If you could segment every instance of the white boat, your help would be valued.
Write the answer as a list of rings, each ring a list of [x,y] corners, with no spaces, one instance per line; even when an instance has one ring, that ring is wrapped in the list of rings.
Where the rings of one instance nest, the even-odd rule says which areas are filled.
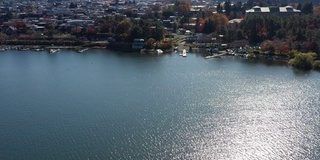
[[[83,48],[85,49],[81,49],[76,52],[81,53],[82,53],[88,50],[90,48]]]
[[[159,54],[163,54],[163,51],[160,49],[156,49],[156,53]]]
[[[52,54],[56,53],[60,51],[60,49],[50,49],[49,53]]]
[[[187,52],[186,49],[183,49],[182,54],[183,57],[186,57],[187,56]]]
[[[36,47],[35,51],[39,52],[44,50],[41,48],[37,48]]]

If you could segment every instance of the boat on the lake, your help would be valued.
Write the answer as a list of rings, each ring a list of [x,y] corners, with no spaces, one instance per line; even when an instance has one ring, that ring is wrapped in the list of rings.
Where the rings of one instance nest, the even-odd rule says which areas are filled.
[[[60,51],[60,49],[50,49],[49,52],[50,54],[54,54]]]
[[[183,49],[182,54],[183,57],[186,57],[187,56],[187,52],[186,49]]]
[[[163,51],[160,49],[156,49],[156,53],[159,54],[163,54]]]

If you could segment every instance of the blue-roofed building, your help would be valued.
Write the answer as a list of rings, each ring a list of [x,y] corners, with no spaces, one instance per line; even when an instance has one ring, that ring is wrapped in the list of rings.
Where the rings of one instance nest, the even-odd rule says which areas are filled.
[[[144,44],[144,39],[140,39],[136,38],[138,39],[134,39],[132,45],[132,49],[137,50],[139,50],[143,48]]]

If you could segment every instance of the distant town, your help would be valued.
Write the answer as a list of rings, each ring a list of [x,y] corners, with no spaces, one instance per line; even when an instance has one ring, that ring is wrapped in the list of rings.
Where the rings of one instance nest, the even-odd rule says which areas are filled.
[[[286,4],[275,1],[250,0],[246,2],[236,1],[210,1],[188,0],[116,0],[112,1],[90,0],[5,0],[0,3],[0,36],[1,50],[8,47],[22,49],[47,49],[70,48],[82,50],[89,48],[105,48],[123,51],[153,52],[157,49],[165,51],[180,50],[204,51],[210,55],[221,50],[242,53],[253,56],[260,55],[275,55],[295,59],[295,53],[316,53],[307,55],[312,57],[311,69],[316,61],[318,64],[320,37],[320,5],[312,2],[296,3],[291,2]]]

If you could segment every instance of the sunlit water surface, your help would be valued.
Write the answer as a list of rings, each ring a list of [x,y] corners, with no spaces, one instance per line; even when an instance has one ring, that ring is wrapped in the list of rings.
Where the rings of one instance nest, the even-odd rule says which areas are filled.
[[[226,58],[206,60],[198,54],[189,54],[185,59],[177,54],[158,56],[143,56],[123,54],[100,50],[91,50],[82,54],[69,51],[63,51],[52,56],[44,52],[31,52],[8,51],[0,52],[0,159],[6,160],[15,159],[161,159],[228,159],[232,160],[269,159],[292,159],[297,160],[306,159],[319,160],[320,154],[320,73],[313,71],[307,72],[297,71],[285,65],[268,62],[258,62],[236,58]]]

